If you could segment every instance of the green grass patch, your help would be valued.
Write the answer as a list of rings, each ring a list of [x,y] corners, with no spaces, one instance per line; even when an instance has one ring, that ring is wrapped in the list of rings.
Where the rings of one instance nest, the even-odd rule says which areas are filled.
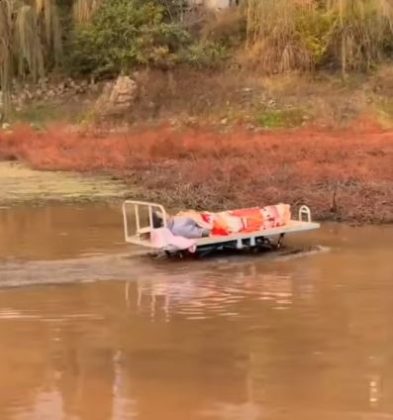
[[[286,110],[266,110],[258,113],[256,117],[256,121],[261,127],[270,129],[287,128],[297,127],[303,125],[309,118],[305,111],[300,109],[288,109]]]
[[[383,126],[387,128],[392,128],[393,126],[393,100],[389,98],[382,98],[375,102],[373,107],[377,117],[379,123]]]
[[[64,117],[64,111],[52,104],[46,103],[36,103],[24,107],[18,111],[14,111],[11,117],[11,122],[25,122],[40,126],[55,121],[62,120]]]
[[[45,128],[49,123],[57,122],[78,123],[81,117],[81,104],[72,104],[56,103],[49,101],[47,102],[37,102],[26,105],[19,110],[12,113],[10,119],[10,123],[27,123],[40,128]]]

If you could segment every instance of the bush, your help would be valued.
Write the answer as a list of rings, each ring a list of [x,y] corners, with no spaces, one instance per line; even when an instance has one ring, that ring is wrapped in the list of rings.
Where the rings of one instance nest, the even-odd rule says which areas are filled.
[[[292,70],[309,70],[322,63],[340,67],[344,74],[350,70],[369,70],[382,59],[391,53],[393,45],[393,6],[385,0],[309,0],[305,1],[285,0],[248,0],[245,9],[247,21],[247,51],[246,58],[252,63],[268,73],[280,73]]]
[[[229,8],[228,10],[222,11],[219,13],[211,13],[206,16],[200,35],[203,40],[222,44],[229,48],[243,46],[246,33],[246,18],[241,8]]]
[[[169,22],[166,9],[156,1],[150,0],[104,0],[101,6],[96,10],[90,22],[76,26],[72,39],[71,52],[71,68],[79,74],[91,74],[95,75],[114,74],[136,65],[171,66],[176,60],[179,49],[189,42],[189,34],[178,24]]]
[[[307,44],[299,31],[299,24],[301,20],[305,20],[308,24],[312,16],[312,8],[308,5],[290,0],[249,0],[246,10],[247,20],[247,45],[246,58],[253,66],[257,66],[267,73],[282,73],[293,70],[310,70],[315,64],[312,50]]]
[[[229,56],[229,52],[227,47],[219,42],[205,41],[206,42],[200,41],[202,42],[195,43],[187,47],[179,56],[180,61],[191,65],[197,68],[216,68],[220,66]]]
[[[385,0],[332,0],[329,5],[325,13],[330,13],[332,17],[331,33],[329,45],[330,58],[341,67],[343,74],[348,70],[369,70],[390,52],[393,44],[393,5]]]

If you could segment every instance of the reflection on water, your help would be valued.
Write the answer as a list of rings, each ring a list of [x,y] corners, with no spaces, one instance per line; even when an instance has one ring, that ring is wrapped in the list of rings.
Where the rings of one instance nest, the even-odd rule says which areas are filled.
[[[306,285],[307,281],[294,290],[290,275],[269,273],[257,275],[255,272],[257,265],[250,263],[251,273],[246,274],[242,271],[233,273],[229,276],[221,273],[212,276],[206,275],[197,281],[191,276],[172,276],[169,282],[167,277],[156,276],[152,279],[140,280],[136,282],[137,294],[137,313],[149,315],[151,319],[156,319],[163,315],[166,321],[177,314],[181,314],[187,319],[205,319],[217,316],[236,317],[241,315],[233,308],[247,298],[257,301],[270,301],[275,309],[284,309],[292,304],[294,295],[306,297],[307,294],[312,293],[312,286]],[[125,294],[128,303],[130,298],[130,288],[135,285],[127,281]]]
[[[116,214],[102,208],[103,216],[94,208],[96,218],[106,218],[113,228],[107,230],[108,247],[106,252],[104,237],[97,248],[89,237],[76,244],[80,259],[72,251],[71,238],[66,250],[55,245],[56,232],[46,231],[52,243],[41,243],[39,251],[31,249],[27,238],[15,262],[9,250],[2,251],[5,258],[0,265],[0,280],[28,284],[27,279],[71,278],[75,281],[91,281],[86,284],[81,283],[0,289],[0,420],[27,420],[219,419],[348,420],[393,419],[393,304],[392,228],[329,229],[305,239],[328,245],[332,252],[295,259],[247,258],[220,259],[194,263],[174,263],[154,262],[138,257],[127,258],[112,253],[126,250],[116,245]],[[84,231],[97,235],[89,226],[89,217],[83,216]],[[33,261],[34,257],[42,258],[46,251],[52,261]],[[75,219],[71,231],[78,231]],[[56,262],[55,257],[69,259]],[[59,217],[56,209],[51,217]],[[66,223],[61,229],[68,232]]]

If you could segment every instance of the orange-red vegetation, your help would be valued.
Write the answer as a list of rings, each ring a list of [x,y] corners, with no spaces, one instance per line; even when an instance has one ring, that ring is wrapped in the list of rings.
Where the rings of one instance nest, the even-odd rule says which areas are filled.
[[[393,222],[393,131],[385,131],[369,123],[354,128],[337,131],[307,128],[290,131],[254,132],[239,127],[226,134],[203,128],[194,129],[174,130],[169,127],[153,128],[123,133],[108,133],[89,131],[78,131],[65,127],[52,127],[44,132],[38,132],[26,127],[18,127],[9,133],[0,133],[0,159],[16,159],[27,163],[36,169],[90,171],[104,171],[113,173],[144,187],[144,198],[153,198],[162,201],[169,206],[217,209],[232,207],[269,204],[281,201],[296,205],[302,203],[310,205],[318,218],[354,221]]]

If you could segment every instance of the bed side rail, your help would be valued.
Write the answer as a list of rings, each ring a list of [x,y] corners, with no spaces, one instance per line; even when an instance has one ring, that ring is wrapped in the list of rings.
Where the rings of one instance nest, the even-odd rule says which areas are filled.
[[[143,242],[143,236],[148,235],[155,229],[153,215],[154,212],[160,212],[162,216],[163,227],[167,227],[167,214],[164,207],[162,205],[150,202],[127,200],[123,204],[122,208],[124,225],[124,233],[125,241],[131,243],[135,243],[139,241]]]
[[[302,205],[299,209],[298,216],[298,220],[302,222],[306,222],[310,223],[312,222],[311,211],[309,207],[305,205]]]

